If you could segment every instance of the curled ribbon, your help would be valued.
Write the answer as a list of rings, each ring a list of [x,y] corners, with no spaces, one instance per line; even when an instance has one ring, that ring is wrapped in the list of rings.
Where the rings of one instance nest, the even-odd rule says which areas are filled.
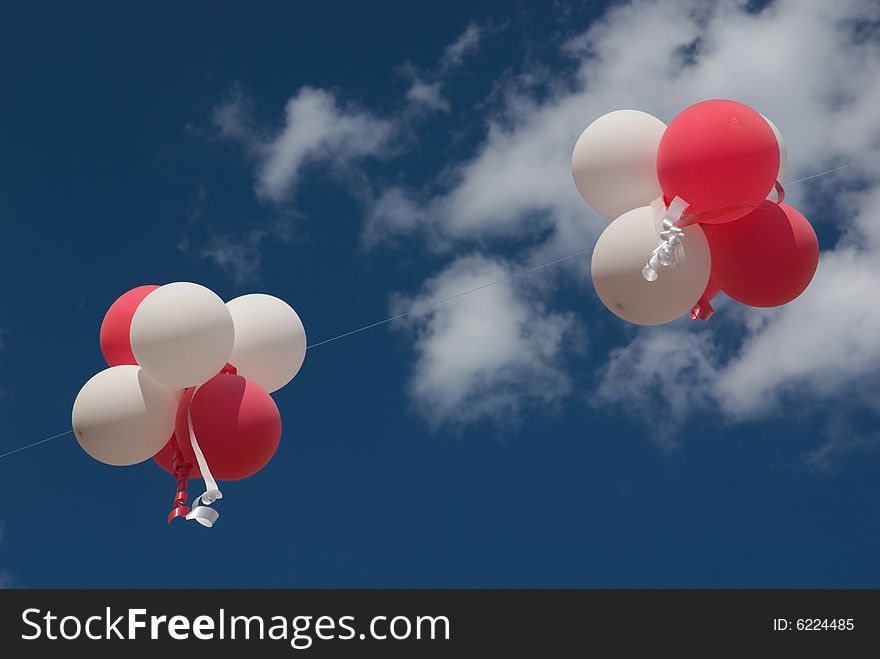
[[[208,528],[212,527],[219,517],[219,512],[215,509],[210,507],[213,503],[221,499],[223,495],[211,473],[204,456],[201,450],[194,432],[190,410],[191,402],[198,390],[197,386],[188,399],[186,412],[189,437],[193,451],[205,484],[206,491],[194,500],[192,508],[185,518],[189,520],[194,520]]]
[[[650,203],[655,219],[655,227],[661,242],[653,251],[646,265],[642,271],[643,278],[649,282],[656,281],[660,267],[674,267],[685,258],[683,243],[683,229],[679,226],[679,222],[688,206],[687,202],[676,196],[667,208],[661,196]]]

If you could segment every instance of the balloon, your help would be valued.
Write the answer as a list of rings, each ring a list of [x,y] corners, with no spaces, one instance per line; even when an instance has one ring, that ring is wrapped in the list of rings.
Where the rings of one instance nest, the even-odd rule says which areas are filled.
[[[709,248],[702,229],[698,224],[684,228],[683,245],[687,257],[675,267],[661,267],[657,281],[649,282],[642,277],[642,271],[654,250],[660,243],[655,227],[651,207],[643,207],[627,212],[608,225],[599,238],[593,252],[591,269],[594,288],[605,306],[622,319],[641,325],[655,325],[670,322],[688,312],[698,300],[707,285],[711,266]]]
[[[130,335],[132,350],[137,361],[154,380],[176,389],[199,385],[217,374],[228,360],[234,341],[234,328],[231,315],[222,300],[209,289],[194,283],[180,282],[162,286],[148,295],[137,308],[132,319]]]
[[[662,193],[657,177],[656,162],[658,145],[666,127],[664,123],[652,115],[636,110],[619,110],[604,115],[592,122],[583,132],[575,144],[572,156],[572,171],[575,183],[581,195],[595,210],[612,219],[631,209],[647,205]]]
[[[710,272],[710,276],[705,289],[700,298],[708,301],[714,299],[721,290],[716,277]],[[711,252],[711,244],[710,246],[710,254]]]
[[[72,427],[80,445],[90,456],[103,463],[120,466],[136,464],[152,457],[166,444],[174,429],[175,410],[177,403],[173,391],[149,378],[141,368],[135,365],[117,365],[99,372],[85,384],[75,399],[72,412]]]
[[[281,430],[281,417],[270,395],[257,384],[239,375],[219,374],[185,397],[181,409],[185,410],[187,401],[194,434],[213,476],[220,480],[236,480],[246,478],[263,468],[273,456],[280,442]],[[185,412],[177,416],[177,437],[189,437]],[[185,458],[193,464],[197,462],[190,441],[181,441],[180,446]]]
[[[658,177],[667,202],[678,196],[688,202],[687,214],[707,213],[699,221],[705,223],[723,223],[742,217],[761,204],[773,188],[780,167],[780,152],[773,129],[759,113],[740,103],[727,100],[709,100],[690,106],[672,120],[660,141],[657,158]]]
[[[737,222],[715,226],[705,226],[705,232],[712,252],[713,272],[725,293],[741,303],[758,307],[769,307],[783,305],[799,296],[808,286],[818,265],[819,249],[817,237],[810,223],[794,207],[765,201],[759,208]]]
[[[290,306],[278,298],[263,294],[251,294],[236,298],[227,303],[235,328],[235,341],[229,361],[243,377],[253,381],[270,393],[279,389],[292,380],[302,366],[306,351],[306,334],[300,318]]]
[[[780,162],[776,179],[777,181],[782,182],[787,172],[787,149],[785,142],[781,133],[777,127],[769,118],[762,114],[761,116],[767,121],[773,131],[776,138],[780,154]]]
[[[133,365],[137,363],[131,349],[130,338],[130,329],[132,317],[139,304],[149,293],[159,287],[155,285],[143,285],[130,290],[119,297],[110,307],[106,313],[100,329],[100,342],[102,353],[109,366],[113,366],[126,364]]]
[[[153,456],[153,460],[163,469],[173,475],[173,444],[176,440],[176,433],[157,454]],[[202,478],[201,473],[197,463],[192,463],[189,478]],[[187,433],[185,441],[189,441]]]

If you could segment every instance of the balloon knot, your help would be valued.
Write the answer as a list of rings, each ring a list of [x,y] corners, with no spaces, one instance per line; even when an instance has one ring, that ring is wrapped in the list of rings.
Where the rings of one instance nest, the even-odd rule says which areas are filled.
[[[714,309],[709,301],[703,298],[701,298],[695,306],[691,309],[690,315],[691,319],[707,321],[714,315]]]

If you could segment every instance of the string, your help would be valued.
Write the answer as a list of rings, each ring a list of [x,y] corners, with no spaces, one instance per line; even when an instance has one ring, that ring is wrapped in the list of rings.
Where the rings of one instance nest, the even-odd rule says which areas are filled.
[[[859,160],[853,161],[841,166],[811,175],[797,180],[786,183],[786,187],[822,176],[832,173],[837,172],[860,163],[862,161]]]
[[[514,280],[520,277],[574,258],[584,255],[593,249],[587,248],[557,259],[498,279],[432,302],[425,307],[419,309],[430,309],[464,296],[498,284]],[[405,312],[358,328],[308,346],[309,350],[317,347],[405,317],[415,313],[416,309],[411,309]]]
[[[508,282],[529,274],[586,254],[594,248],[589,247],[568,255],[515,273],[478,286],[432,302],[423,308],[431,309],[456,299],[501,283]],[[403,318],[415,313],[417,309],[411,309],[405,312],[357,328],[308,346],[309,350]],[[0,454],[1,459],[37,446],[72,433],[73,429],[63,432],[22,447]],[[787,187],[842,170],[858,164],[863,161],[858,160],[787,183]]]
[[[0,459],[10,456],[14,454],[34,447],[69,434],[73,433],[72,429],[47,438],[46,438],[25,446],[13,450],[6,453],[0,454]]]

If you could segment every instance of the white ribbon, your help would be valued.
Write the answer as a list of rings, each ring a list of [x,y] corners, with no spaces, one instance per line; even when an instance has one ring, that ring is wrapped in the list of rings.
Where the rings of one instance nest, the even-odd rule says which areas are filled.
[[[651,202],[651,207],[654,217],[656,231],[661,242],[653,251],[646,265],[642,271],[643,278],[650,283],[657,280],[660,267],[675,267],[686,258],[683,245],[683,228],[682,217],[689,204],[679,197],[675,197],[667,208],[661,196]]]
[[[210,507],[214,502],[222,498],[222,493],[212,475],[196,438],[193,427],[189,406],[187,412],[187,418],[190,442],[206,488],[205,492],[194,500],[191,512],[186,516],[186,520],[195,520],[205,527],[211,528],[219,517],[219,512],[215,509]],[[196,387],[189,402],[190,406],[199,387]]]

